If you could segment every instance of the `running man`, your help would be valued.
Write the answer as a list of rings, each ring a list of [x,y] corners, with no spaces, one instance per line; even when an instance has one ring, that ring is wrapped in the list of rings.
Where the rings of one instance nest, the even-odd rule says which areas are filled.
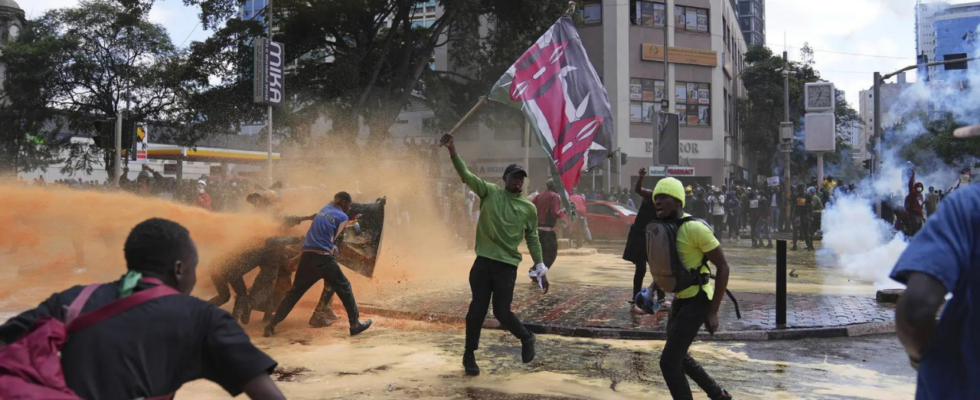
[[[481,200],[480,207],[481,211],[477,226],[475,250],[477,257],[470,271],[469,281],[472,293],[472,299],[466,319],[466,340],[463,366],[467,375],[474,376],[480,373],[474,354],[478,347],[482,327],[492,299],[494,315],[498,321],[522,342],[522,361],[529,364],[535,357],[535,335],[528,331],[511,309],[518,265],[523,260],[518,248],[523,236],[535,265],[530,276],[538,278],[543,289],[547,292],[549,285],[546,275],[548,269],[543,263],[542,249],[537,230],[538,219],[535,206],[522,195],[522,188],[527,174],[519,164],[511,164],[506,168],[503,177],[505,188],[484,181],[468,171],[464,161],[457,154],[452,134],[444,134],[439,143],[447,148],[455,169],[464,183],[474,191]]]
[[[347,214],[350,210],[352,199],[348,192],[339,192],[334,196],[334,200],[317,213],[305,238],[300,261],[291,289],[283,299],[269,324],[265,327],[264,336],[269,337],[275,334],[275,327],[286,318],[298,301],[313,284],[322,279],[328,284],[341,300],[348,315],[351,336],[357,335],[370,327],[372,320],[366,320],[363,324],[359,320],[359,314],[350,283],[337,262],[336,257],[339,251],[336,241],[347,225],[349,218]]]
[[[664,379],[673,399],[692,399],[692,394],[688,381],[688,375],[712,400],[724,400],[733,398],[718,385],[690,355],[688,351],[702,325],[712,334],[718,329],[719,323],[717,314],[728,283],[729,268],[719,241],[703,221],[694,221],[683,224],[676,232],[676,251],[681,263],[704,283],[692,286],[677,293],[671,308],[666,329],[667,337],[659,363]],[[653,192],[653,196],[658,218],[662,220],[679,220],[690,215],[683,212],[684,200],[684,190],[680,181],[675,178],[664,178],[658,182]],[[717,268],[715,288],[710,281],[710,270],[705,259]]]

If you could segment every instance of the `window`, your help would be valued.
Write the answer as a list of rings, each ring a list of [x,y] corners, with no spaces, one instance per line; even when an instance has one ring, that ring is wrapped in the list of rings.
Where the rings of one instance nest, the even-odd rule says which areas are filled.
[[[611,207],[605,204],[587,204],[587,214],[595,214],[609,216],[617,217],[618,213]]]
[[[602,21],[602,5],[601,0],[585,0],[584,4],[578,12],[579,16],[583,19],[583,23],[587,25],[596,24],[600,24]]]
[[[679,124],[693,126],[710,126],[710,101],[711,97],[710,84],[706,83],[701,83],[681,82],[679,81],[675,83],[675,111],[679,116]]]
[[[686,30],[692,32],[696,32],[709,33],[709,29],[708,10],[693,7],[675,6],[675,30]]]
[[[630,121],[652,123],[654,120],[654,113],[661,110],[661,101],[665,99],[665,86],[664,81],[651,79],[631,78],[630,83]]]
[[[634,216],[638,214],[638,211],[634,208],[621,204],[613,204],[612,207],[617,210],[621,214],[627,216]]]
[[[631,13],[634,17],[630,19],[634,25],[645,26],[660,28],[664,28],[667,16],[666,11],[666,5],[662,3],[658,3],[650,1],[634,1]]]

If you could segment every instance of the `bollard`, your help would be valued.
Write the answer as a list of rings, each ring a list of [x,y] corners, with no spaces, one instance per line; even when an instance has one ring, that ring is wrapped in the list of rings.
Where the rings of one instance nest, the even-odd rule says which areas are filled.
[[[776,280],[776,323],[778,327],[784,327],[786,324],[786,315],[787,311],[786,307],[787,285],[787,240],[778,240],[776,249],[777,253]]]

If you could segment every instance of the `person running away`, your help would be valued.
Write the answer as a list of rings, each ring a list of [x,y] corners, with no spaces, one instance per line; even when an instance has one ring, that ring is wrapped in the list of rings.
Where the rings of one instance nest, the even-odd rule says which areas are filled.
[[[631,311],[638,314],[645,312],[635,305],[633,300],[642,289],[643,281],[646,275],[648,259],[647,254],[646,226],[656,218],[656,210],[653,200],[652,191],[642,187],[643,181],[647,174],[646,168],[641,168],[639,172],[639,177],[633,189],[642,199],[638,213],[634,221],[630,226],[626,245],[624,250],[623,259],[632,263],[635,267],[632,296],[629,301],[631,305]],[[665,292],[654,284],[657,298],[662,310],[670,307],[665,300],[666,296]]]
[[[535,197],[532,201],[536,209],[538,221],[538,234],[541,244],[544,263],[547,268],[551,269],[557,257],[558,247],[558,241],[555,229],[558,220],[564,216],[561,206],[560,198],[556,190],[556,186],[553,180],[549,179],[546,183],[547,190],[542,192]],[[538,278],[532,275],[531,280],[538,285]]]
[[[795,251],[798,250],[797,243],[798,238],[803,240],[809,252],[813,250],[810,232],[810,221],[812,213],[812,196],[807,195],[805,191],[804,187],[801,183],[795,190],[793,201],[794,206],[790,218],[793,222],[793,246],[791,250]]]
[[[538,235],[538,218],[535,206],[521,194],[527,174],[519,164],[511,164],[505,169],[503,177],[504,187],[486,182],[470,172],[461,157],[457,154],[452,134],[444,134],[439,143],[447,148],[454,167],[463,182],[478,195],[481,201],[481,213],[477,226],[475,250],[477,257],[470,271],[469,280],[472,298],[466,318],[465,352],[463,358],[465,374],[472,376],[480,373],[475,357],[483,324],[492,300],[494,315],[501,325],[522,341],[521,357],[524,363],[530,363],[535,357],[535,335],[528,331],[511,309],[518,266],[522,259],[518,246],[523,238],[526,242],[535,266],[530,276],[538,278],[546,294],[550,284],[546,276],[548,269],[543,263],[542,248]]]

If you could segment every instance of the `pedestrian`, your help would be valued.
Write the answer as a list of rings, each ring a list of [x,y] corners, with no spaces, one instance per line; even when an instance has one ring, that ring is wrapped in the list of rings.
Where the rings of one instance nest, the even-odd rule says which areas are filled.
[[[816,193],[816,189],[812,187],[808,189],[808,193],[812,198],[811,202],[813,211],[811,223],[811,230],[810,228],[811,235],[821,230],[822,215],[824,208],[823,202],[822,202],[820,197]]]
[[[717,314],[728,284],[729,268],[719,242],[712,234],[711,229],[700,221],[694,221],[680,226],[676,234],[676,249],[679,260],[698,280],[694,285],[677,293],[669,314],[666,330],[667,334],[659,364],[666,384],[673,399],[692,399],[692,393],[687,377],[695,381],[710,399],[732,399],[731,395],[720,387],[691,356],[688,351],[702,325],[712,334],[717,330],[719,323]],[[659,181],[653,192],[654,201],[658,218],[662,220],[677,220],[689,216],[682,211],[684,203],[683,185],[675,178],[666,178]],[[716,266],[716,288],[711,284],[710,269],[704,259]]]
[[[553,180],[549,179],[546,183],[547,190],[540,192],[532,202],[536,208],[537,216],[537,231],[541,246],[544,265],[550,270],[552,267],[557,257],[558,247],[558,241],[555,229],[558,220],[565,216],[561,208],[561,200],[556,190],[556,186]],[[532,275],[531,280],[537,285],[538,279]]]
[[[709,219],[708,212],[708,205],[703,188],[697,186],[694,191],[693,201],[694,205],[692,214],[697,218],[707,221]]]
[[[633,189],[642,198],[639,210],[634,221],[630,226],[626,245],[624,250],[623,259],[633,263],[635,267],[632,296],[628,301],[631,305],[631,311],[638,314],[645,312],[634,304],[634,300],[643,287],[643,281],[646,275],[648,262],[647,251],[646,228],[648,224],[656,218],[657,211],[652,198],[652,191],[641,186],[647,174],[646,168],[641,168],[639,172],[639,177]],[[656,286],[656,282],[654,282],[657,299],[663,309],[670,306],[665,301],[666,295],[664,291]]]
[[[576,242],[576,247],[582,247],[586,241],[586,239],[591,237],[588,233],[588,228],[586,214],[586,203],[584,197],[574,189],[573,190],[569,200],[573,207],[573,212],[575,217],[573,223],[573,236]]]
[[[791,211],[790,220],[793,221],[793,246],[791,250],[795,251],[798,250],[797,243],[798,238],[803,240],[809,252],[813,250],[810,233],[810,222],[812,211],[812,196],[808,196],[805,191],[803,184],[799,184],[794,194],[794,206]]]
[[[945,196],[945,195],[942,190],[938,190],[938,202],[940,202],[940,203],[944,200]],[[938,206],[937,207],[938,209]]]
[[[372,323],[370,319],[360,323],[358,310],[350,283],[337,263],[336,257],[340,251],[336,243],[348,224],[349,218],[347,214],[351,208],[352,198],[347,192],[338,192],[331,203],[322,208],[314,217],[303,242],[302,253],[293,284],[280,303],[272,319],[264,330],[264,337],[274,336],[277,325],[285,319],[299,300],[316,282],[323,280],[338,297],[344,305],[348,318],[350,335],[354,336],[368,329]]]
[[[61,367],[66,385],[79,397],[89,399],[169,398],[185,383],[204,378],[217,383],[233,397],[245,392],[251,399],[285,399],[269,375],[278,364],[253,345],[238,323],[225,311],[189,295],[196,283],[197,249],[188,231],[176,222],[154,218],[136,225],[126,239],[123,251],[128,272],[115,282],[99,285],[79,286],[54,294],[37,307],[12,318],[0,327],[0,347],[21,345],[17,341],[28,333],[36,322],[48,317],[63,321],[82,321],[117,307],[129,306],[124,315],[111,316],[71,333],[60,352]]]
[[[908,218],[907,235],[911,237],[915,235],[921,227],[923,222],[923,184],[920,182],[915,182],[915,169],[911,167],[909,179],[909,193],[905,200],[905,208]]]
[[[685,201],[684,212],[688,213],[693,215],[694,211],[694,201],[693,188],[689,185],[685,187]]]
[[[707,201],[711,210],[711,222],[716,238],[720,240],[724,230],[725,206],[725,197],[717,187],[712,187],[713,191],[713,195],[709,196]]]
[[[936,191],[933,186],[930,186],[928,193],[925,198],[924,204],[927,217],[932,217],[936,213],[938,205],[939,199],[939,195]]]
[[[197,183],[197,187],[198,195],[195,201],[195,205],[210,211],[212,208],[212,200],[210,195],[206,192],[207,183],[203,180],[199,180]]]
[[[726,195],[726,215],[728,227],[729,239],[732,242],[737,242],[739,238],[739,220],[741,205],[741,203],[735,190],[730,190]]]
[[[980,344],[980,337],[976,333],[980,326],[980,320],[975,312],[980,311],[980,297],[975,295],[980,269],[980,253],[976,244],[980,228],[980,189],[975,186],[967,186],[949,195],[943,206],[911,241],[891,272],[891,278],[907,286],[897,303],[895,317],[897,334],[907,353],[912,367],[918,371],[916,399],[980,399],[980,381],[972,378],[980,362],[980,354],[976,350]]]
[[[761,239],[757,238],[758,234],[758,229],[757,222],[759,217],[760,207],[760,200],[758,194],[754,192],[751,192],[748,198],[748,216],[747,221],[750,226],[750,231],[752,242],[752,247],[755,248],[761,247]]]
[[[757,223],[757,230],[759,235],[758,239],[760,248],[762,245],[762,239],[767,237],[768,241],[767,248],[772,248],[771,219],[771,206],[770,197],[778,195],[774,193],[770,196],[766,196],[764,191],[760,191],[759,206],[759,217]]]
[[[777,231],[780,227],[780,222],[781,212],[783,205],[783,194],[778,186],[771,187],[771,195],[769,199],[770,205],[770,225],[771,231]]]
[[[504,170],[504,188],[489,183],[472,174],[456,151],[452,134],[444,134],[439,143],[447,148],[456,171],[464,183],[480,197],[482,211],[477,229],[475,250],[477,257],[471,269],[469,279],[472,298],[466,318],[465,349],[463,363],[465,374],[473,376],[480,373],[475,357],[482,328],[492,299],[494,315],[500,323],[522,342],[522,361],[529,364],[535,357],[535,335],[528,331],[511,309],[511,305],[518,267],[522,257],[518,248],[523,236],[535,266],[531,276],[537,277],[546,294],[549,287],[546,275],[548,269],[543,263],[542,251],[537,228],[537,215],[535,207],[521,195],[526,173],[519,164],[511,164]]]

